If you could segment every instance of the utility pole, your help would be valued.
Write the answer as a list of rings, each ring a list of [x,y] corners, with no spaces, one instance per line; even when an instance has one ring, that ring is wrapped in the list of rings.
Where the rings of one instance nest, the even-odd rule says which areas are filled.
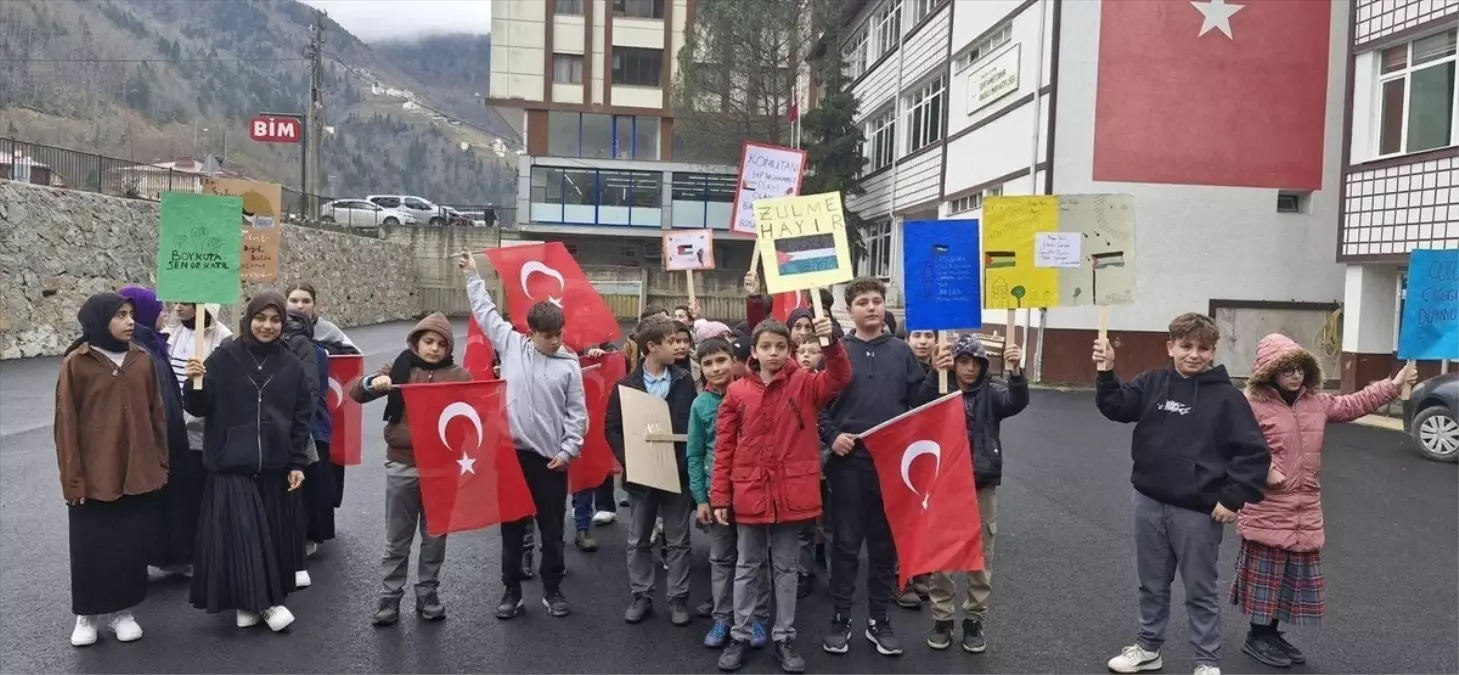
[[[322,99],[324,30],[323,20],[325,15],[322,11],[316,10],[314,23],[311,27],[311,40],[304,53],[310,64],[310,99],[306,110],[305,149],[305,184],[302,191],[306,194],[307,215],[312,217],[318,214],[319,164],[323,132],[324,106]]]

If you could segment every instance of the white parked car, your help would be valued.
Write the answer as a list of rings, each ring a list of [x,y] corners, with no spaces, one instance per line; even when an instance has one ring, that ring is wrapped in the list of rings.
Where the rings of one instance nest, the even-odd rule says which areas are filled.
[[[395,226],[405,224],[416,224],[420,221],[412,214],[400,209],[385,208],[365,200],[344,199],[331,202],[320,207],[320,219],[329,222],[334,222],[352,227]]]
[[[410,195],[368,195],[365,200],[384,208],[399,210],[412,215],[419,221],[435,226],[449,225],[468,226],[473,224],[454,208],[437,205],[426,199]]]

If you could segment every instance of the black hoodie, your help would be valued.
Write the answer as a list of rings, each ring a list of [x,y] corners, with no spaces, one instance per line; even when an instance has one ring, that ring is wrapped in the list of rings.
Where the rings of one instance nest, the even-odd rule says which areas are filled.
[[[840,433],[858,434],[908,411],[917,404],[926,372],[906,342],[886,333],[871,340],[863,340],[853,334],[844,335],[842,344],[852,365],[853,378],[840,392],[821,418],[820,431],[822,442],[829,446]],[[858,459],[870,468],[872,459],[859,439],[852,452],[843,459]]]
[[[1271,454],[1249,403],[1240,390],[1233,386],[1223,365],[1190,377],[1181,376],[1173,367],[1148,371],[1122,385],[1112,371],[1100,371],[1097,380],[1097,406],[1108,419],[1118,422],[1137,422],[1132,438],[1132,484],[1140,493],[1163,503],[1208,513],[1219,503],[1232,511],[1263,499]]]

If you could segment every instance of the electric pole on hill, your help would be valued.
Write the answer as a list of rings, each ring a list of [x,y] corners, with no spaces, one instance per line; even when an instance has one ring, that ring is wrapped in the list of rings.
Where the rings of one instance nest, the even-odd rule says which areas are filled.
[[[306,194],[307,212],[310,217],[318,215],[319,169],[323,135],[324,105],[322,100],[324,29],[323,21],[325,14],[321,11],[315,10],[315,20],[310,29],[310,42],[304,54],[310,61],[310,99],[306,110],[305,151],[305,173],[306,183],[302,191]]]

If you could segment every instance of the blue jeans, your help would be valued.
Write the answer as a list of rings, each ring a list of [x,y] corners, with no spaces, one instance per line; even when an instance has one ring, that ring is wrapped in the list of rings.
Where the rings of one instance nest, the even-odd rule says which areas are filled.
[[[577,530],[581,531],[590,529],[592,517],[596,511],[616,513],[617,503],[614,487],[614,476],[609,476],[601,486],[576,493],[572,496],[574,521]]]

